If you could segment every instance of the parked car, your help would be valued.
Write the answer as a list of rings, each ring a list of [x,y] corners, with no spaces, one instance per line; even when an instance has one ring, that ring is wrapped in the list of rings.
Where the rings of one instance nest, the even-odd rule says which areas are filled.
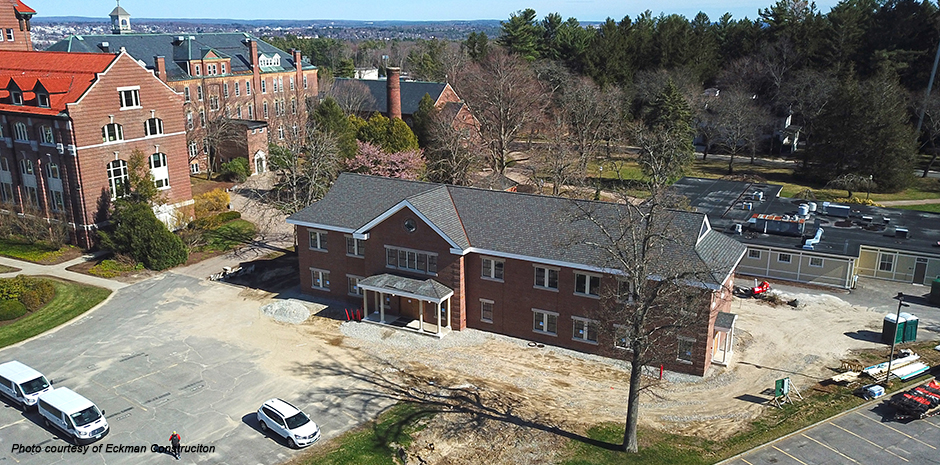
[[[257,412],[257,417],[261,430],[266,433],[270,431],[286,439],[289,446],[294,447],[305,447],[317,441],[320,437],[320,430],[316,423],[311,420],[308,415],[289,403],[278,398],[273,398],[264,402]]]

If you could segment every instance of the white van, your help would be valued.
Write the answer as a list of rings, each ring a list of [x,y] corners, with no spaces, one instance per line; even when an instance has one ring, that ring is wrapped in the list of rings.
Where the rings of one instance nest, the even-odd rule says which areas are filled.
[[[40,395],[53,389],[50,381],[41,373],[18,361],[10,361],[0,365],[0,393],[22,405],[24,410],[35,406]]]
[[[103,437],[108,433],[109,427],[104,416],[105,411],[100,411],[91,401],[67,388],[57,388],[43,394],[38,399],[38,410],[48,428],[53,426],[72,437],[76,444],[87,444],[95,441]]]

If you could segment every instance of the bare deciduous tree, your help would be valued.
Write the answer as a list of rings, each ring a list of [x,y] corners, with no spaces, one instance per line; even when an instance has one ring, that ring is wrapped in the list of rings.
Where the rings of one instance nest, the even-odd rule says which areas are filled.
[[[332,97],[343,110],[346,114],[359,115],[375,106],[375,101],[368,88],[365,84],[356,80],[339,80],[334,82],[331,88],[327,91],[327,95]]]
[[[761,108],[756,101],[756,97],[748,92],[735,89],[730,89],[722,92],[712,105],[715,110],[718,129],[718,142],[730,156],[729,160],[728,173],[732,175],[735,156],[745,149],[756,146],[758,133],[765,124],[766,118]]]
[[[427,179],[433,182],[457,185],[469,185],[471,175],[475,170],[480,161],[480,141],[469,125],[455,125],[454,116],[449,112],[436,110],[430,115],[428,129],[430,142],[424,153],[426,161]]]
[[[512,143],[537,120],[550,99],[534,75],[528,63],[518,56],[509,54],[503,49],[493,49],[484,60],[473,65],[471,70],[463,74],[461,81],[457,83],[458,92],[465,100],[479,123],[479,134],[488,154],[489,165],[498,173],[503,173],[509,160]]]

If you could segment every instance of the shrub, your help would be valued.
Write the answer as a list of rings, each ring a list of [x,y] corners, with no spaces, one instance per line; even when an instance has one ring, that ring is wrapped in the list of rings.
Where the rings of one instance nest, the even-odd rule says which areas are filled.
[[[250,174],[248,160],[245,158],[236,158],[226,163],[221,164],[220,175],[226,180],[234,182],[242,182],[247,179],[248,175]]]
[[[230,197],[227,191],[220,188],[201,194],[194,196],[194,212],[196,218],[202,218],[210,215],[216,212],[222,212],[226,211],[230,202]]]
[[[124,256],[118,256],[114,259],[108,259],[104,260],[92,267],[89,271],[90,274],[105,278],[113,278],[119,276],[123,273],[143,269],[143,265],[134,261],[134,260]]]
[[[0,302],[0,321],[6,321],[18,318],[26,314],[28,309],[18,300],[4,300]]]
[[[0,301],[16,300],[22,303],[28,311],[36,311],[54,298],[55,294],[55,289],[51,282],[47,280],[20,275],[13,278],[0,279]]]
[[[184,263],[188,255],[186,248],[179,237],[170,232],[164,224],[157,219],[151,207],[147,203],[117,201],[112,219],[114,226],[112,231],[99,230],[102,246],[116,253],[127,255],[135,261],[143,263],[146,268],[158,271]]]
[[[237,211],[227,211],[221,213],[217,215],[219,222],[224,223],[237,219],[241,219],[241,213]]]
[[[38,292],[34,290],[28,290],[20,295],[20,300],[27,310],[33,312],[41,308],[43,304],[40,297]]]

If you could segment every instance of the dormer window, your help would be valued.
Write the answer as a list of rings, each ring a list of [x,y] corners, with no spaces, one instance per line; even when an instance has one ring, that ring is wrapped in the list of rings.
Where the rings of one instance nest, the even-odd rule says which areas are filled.
[[[10,92],[12,104],[17,105],[23,105],[23,95],[21,91],[15,90],[11,90]]]
[[[216,75],[217,73],[217,65],[215,64],[207,64],[206,67],[206,74],[209,75]]]
[[[201,76],[201,70],[200,65],[194,65],[194,72],[195,76]]]
[[[259,65],[263,67],[280,66],[280,54],[275,54],[271,56],[267,56],[266,54],[261,54],[259,58]]]
[[[44,93],[37,93],[37,102],[39,107],[48,108],[50,107],[50,102],[49,95]]]

